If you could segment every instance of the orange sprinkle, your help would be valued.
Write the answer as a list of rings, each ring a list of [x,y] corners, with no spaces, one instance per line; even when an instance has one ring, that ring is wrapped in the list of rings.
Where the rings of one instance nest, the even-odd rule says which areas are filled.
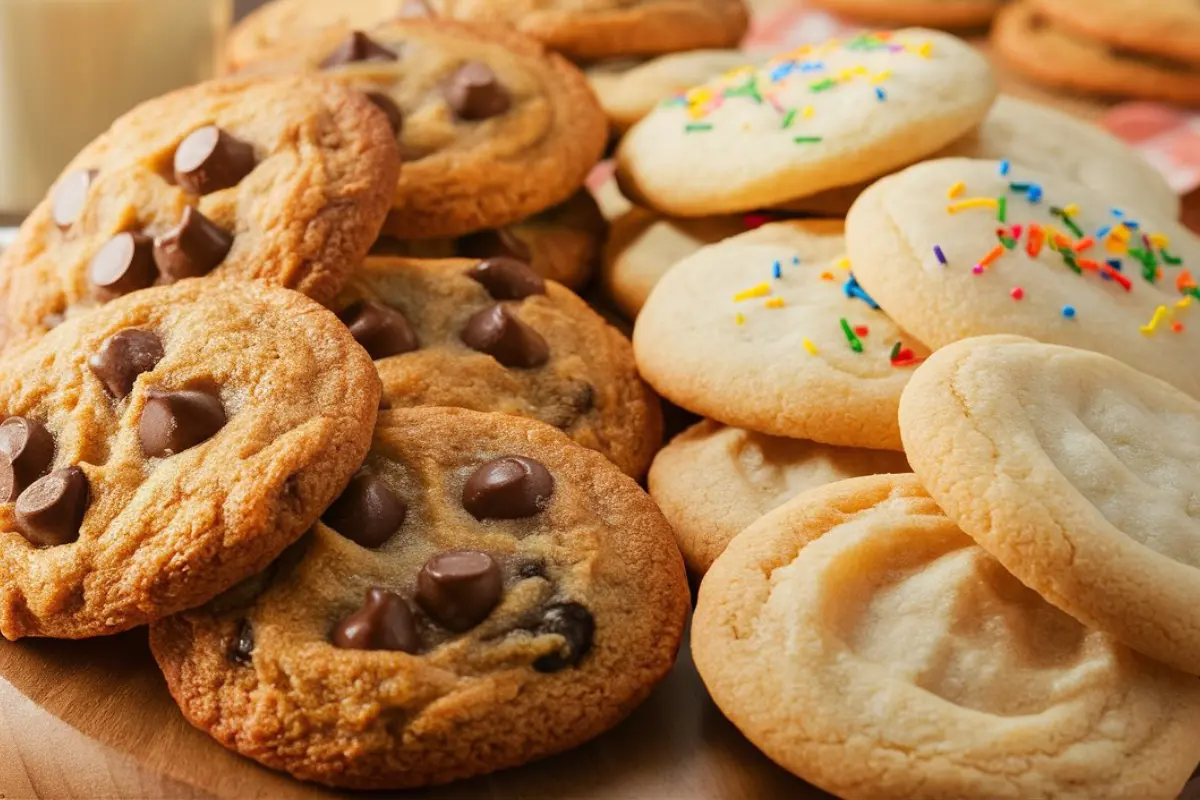
[[[1031,257],[1036,258],[1039,254],[1044,242],[1044,232],[1041,226],[1036,223],[1031,223],[1029,230],[1026,250]]]
[[[820,278],[822,280],[831,281],[835,279],[831,272],[826,271],[826,272],[821,273]]]
[[[1076,242],[1073,247],[1074,251],[1078,253],[1082,253],[1092,247],[1095,243],[1094,238],[1089,236]]]
[[[1002,256],[1006,249],[1001,245],[997,245],[996,247],[981,259],[978,263],[981,266],[985,268]]]
[[[1186,288],[1195,287],[1196,284],[1189,270],[1185,269],[1177,276],[1176,285],[1177,289],[1182,293]]]
[[[1053,241],[1056,247],[1060,249],[1072,249],[1072,245],[1069,239],[1061,233],[1056,232],[1053,237]]]

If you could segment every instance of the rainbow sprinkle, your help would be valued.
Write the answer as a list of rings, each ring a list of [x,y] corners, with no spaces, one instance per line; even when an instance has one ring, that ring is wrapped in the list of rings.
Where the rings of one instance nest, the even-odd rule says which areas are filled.
[[[842,317],[839,321],[844,334],[851,349],[855,352],[861,354],[864,348],[862,343],[851,327],[846,318]]]
[[[872,309],[877,310],[880,308],[879,304],[862,288],[855,277],[852,273],[843,285],[843,289],[846,296],[852,299],[857,298],[868,304]]]
[[[1065,318],[1069,319],[1073,319],[1076,317],[1077,311],[1075,307],[1071,305],[1064,305],[1061,310],[1061,315]]]
[[[793,138],[793,142],[802,144],[807,143],[819,143],[823,141],[823,137],[815,136],[798,136]]]
[[[744,325],[745,321],[745,315],[739,312],[735,316],[735,321],[737,325]]]
[[[961,200],[951,204],[947,207],[947,211],[952,214],[964,210],[983,207],[992,208],[998,207],[998,202],[996,198],[986,197],[975,197]]]
[[[953,199],[959,197],[964,193],[966,186],[964,182],[960,181],[952,185],[947,192],[947,199]]]
[[[938,262],[943,266],[948,265],[948,261],[946,258],[942,249],[939,245],[934,245],[933,250],[935,256]]]
[[[1150,321],[1139,329],[1144,336],[1152,336],[1156,331],[1160,324],[1164,322],[1170,313],[1168,307],[1164,305],[1160,305],[1156,309]]]
[[[818,350],[815,345],[809,338],[805,337],[802,341],[802,344],[809,354],[814,356],[818,354]]]
[[[734,302],[739,302],[768,295],[771,291],[770,285],[764,282],[737,293],[733,297]]]
[[[772,275],[775,280],[781,279],[782,275],[782,267],[780,261],[776,260],[773,264],[772,271]]]

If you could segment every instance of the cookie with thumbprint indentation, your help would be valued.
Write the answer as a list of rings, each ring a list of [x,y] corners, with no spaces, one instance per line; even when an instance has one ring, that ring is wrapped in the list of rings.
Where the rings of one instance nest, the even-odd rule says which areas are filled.
[[[0,258],[0,337],[11,341],[40,334],[63,319],[135,290],[196,276],[262,280],[300,291],[324,303],[334,298],[346,275],[365,255],[386,213],[399,167],[398,152],[383,114],[362,96],[330,83],[292,79],[257,83],[221,82],[196,85],[147,102],[129,112],[77,156],[23,225],[12,247]]]
[[[405,162],[383,233],[402,239],[448,238],[513,224],[566,200],[582,186],[589,171],[602,155],[606,138],[606,119],[579,69],[516,32],[451,22],[415,19],[392,21],[363,32],[328,31],[323,35],[267,54],[246,68],[245,74],[314,73],[368,93],[391,117]]]
[[[922,163],[875,183],[855,203],[847,219],[847,246],[862,285],[898,323],[934,349],[979,334],[1011,334],[1106,353],[1200,397],[1200,296],[1195,280],[1200,273],[1200,239],[1177,223],[1152,210],[1127,205],[1125,196],[1107,196],[1066,179],[1006,162],[946,159]]]
[[[1021,580],[1066,612],[1159,660],[1200,675],[1200,631],[1193,612],[1200,594],[1200,403],[1164,383],[1104,355],[1012,337],[995,336],[964,341],[940,350],[915,376],[901,403],[900,420],[913,468],[946,513]]]
[[[11,640],[27,636],[80,638],[116,633],[200,604],[265,567],[314,522],[362,462],[379,402],[379,382],[370,360],[333,314],[299,294],[255,283],[192,280],[136,293],[60,326],[38,341],[10,351],[0,363],[0,633]]]
[[[384,388],[384,402],[392,407],[449,406],[507,413],[532,418],[559,428],[578,443],[601,452],[632,476],[641,477],[661,443],[662,421],[658,400],[638,377],[629,341],[567,289],[541,278],[525,264],[508,258],[430,260],[377,257],[368,259],[343,292],[338,313],[375,360]]]
[[[439,408],[381,412],[373,446],[359,475],[313,531],[266,573],[207,605],[152,626],[151,647],[186,718],[229,748],[300,778],[353,788],[401,788],[444,782],[509,767],[578,745],[615,724],[641,701],[673,665],[690,602],[683,567],[666,523],[652,501],[614,466],[545,425],[509,416]]]
[[[1174,800],[1200,758],[1200,686],[1195,679],[1135,653],[1107,635],[1084,627],[1027,588],[948,519],[914,476],[879,476],[850,480],[807,492],[771,513],[736,538],[709,571],[701,587],[691,637],[695,665],[718,706],[746,736],[780,765],[837,796],[880,800],[1053,797],[1068,800]]]
[[[876,449],[901,449],[896,413],[900,395],[914,368],[929,351],[899,328],[858,285],[845,254],[840,221],[775,222],[704,248],[673,266],[656,285],[636,321],[633,342],[640,373],[663,397],[688,410],[726,424],[779,436],[809,439],[827,444]]]
[[[732,539],[764,515],[804,491],[841,480],[868,475],[909,472],[905,456],[899,452],[833,447],[805,440],[768,436],[706,420],[682,432],[657,454],[648,476],[649,492],[671,524],[688,567],[697,575],[703,575]]]

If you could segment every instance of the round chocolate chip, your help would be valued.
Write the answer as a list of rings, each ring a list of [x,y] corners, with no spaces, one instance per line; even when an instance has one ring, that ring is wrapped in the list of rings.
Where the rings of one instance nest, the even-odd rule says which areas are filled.
[[[376,475],[362,471],[352,479],[344,491],[325,512],[321,518],[325,524],[347,538],[367,548],[378,548],[396,534],[403,523],[407,512],[407,505],[383,479]]]
[[[193,207],[187,207],[178,226],[155,239],[153,254],[158,269],[167,282],[206,275],[224,260],[233,244],[233,237]]]
[[[398,60],[397,53],[381,45],[360,31],[352,31],[347,37],[320,65],[323,70],[338,66],[359,62],[375,61],[380,62],[389,62]]]
[[[356,301],[337,315],[349,329],[352,335],[374,360],[401,354],[416,350],[419,346],[416,336],[404,315],[399,311],[372,300]]]
[[[13,502],[29,486],[48,471],[54,456],[55,444],[50,432],[39,422],[20,416],[12,416],[0,423],[0,502]]]
[[[77,540],[84,515],[89,502],[89,482],[82,470],[74,466],[54,471],[34,482],[20,494],[15,505],[15,521],[19,532],[35,545],[46,546],[65,544]]]
[[[457,240],[456,247],[457,254],[464,257],[484,259],[499,257],[511,258],[526,264],[532,263],[532,250],[508,228],[498,229],[486,230],[464,236]]]
[[[477,519],[512,519],[529,517],[537,514],[546,508],[554,491],[554,478],[541,462],[521,456],[506,456],[485,463],[474,472],[466,482],[462,497],[463,507]]]
[[[549,350],[547,342],[537,331],[523,322],[507,307],[497,304],[473,315],[468,321],[461,335],[462,341],[471,348],[490,355],[504,366],[516,368],[534,368],[544,365],[549,359]]]
[[[383,111],[387,118],[394,134],[398,135],[402,129],[404,119],[402,111],[392,98],[386,94],[381,92],[371,92],[366,95],[371,102]]]
[[[545,611],[541,622],[535,633],[539,635],[557,635],[563,638],[563,644],[559,651],[541,657],[533,665],[538,672],[551,673],[579,663],[592,647],[595,625],[594,619],[589,611],[578,603],[563,603],[549,606]]]
[[[193,131],[181,143],[174,153],[174,170],[177,183],[192,194],[203,195],[235,186],[254,169],[256,162],[254,147],[212,124]]]
[[[363,606],[336,625],[331,636],[332,642],[337,648],[367,650],[386,650],[416,653],[421,646],[412,612],[404,598],[393,592],[380,588],[372,588],[367,591]]]
[[[511,258],[495,257],[478,262],[467,275],[481,284],[495,300],[520,300],[530,296],[547,294],[545,280],[526,264]]]
[[[164,349],[159,337],[152,332],[138,329],[126,329],[109,336],[88,360],[89,367],[111,396],[121,400],[130,393],[138,376],[153,369],[164,356]]]
[[[124,232],[113,237],[95,254],[89,265],[88,275],[98,297],[104,301],[151,286],[157,277],[153,256],[153,242],[151,238],[140,233]]]
[[[501,569],[490,555],[477,551],[456,551],[437,555],[425,563],[418,576],[417,601],[430,617],[441,626],[453,632],[463,632],[482,622],[499,603],[503,592]]]
[[[209,439],[225,425],[227,418],[220,399],[213,393],[195,390],[170,392],[150,391],[146,401],[139,425],[139,437],[144,454],[149,457],[167,457],[177,454]]]
[[[250,664],[255,643],[251,624],[248,619],[244,619],[241,623],[236,637],[229,651],[229,657],[233,661],[244,666]]]
[[[52,199],[51,213],[55,224],[61,229],[68,229],[77,221],[82,214],[90,188],[99,172],[95,170],[78,170],[65,175],[56,186]]]
[[[477,121],[494,117],[507,111],[511,104],[509,94],[500,83],[493,70],[487,65],[478,61],[471,61],[462,65],[447,82],[444,88],[444,95],[450,107],[458,118],[469,121]]]

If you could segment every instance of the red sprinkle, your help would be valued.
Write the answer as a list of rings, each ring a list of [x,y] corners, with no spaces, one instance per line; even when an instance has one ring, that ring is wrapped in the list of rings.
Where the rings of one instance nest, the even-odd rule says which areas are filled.
[[[1092,247],[1095,243],[1094,238],[1090,236],[1080,240],[1074,244],[1073,248],[1076,253],[1081,253]]]
[[[854,326],[855,335],[861,336],[865,336],[869,335],[869,327],[865,325]]]
[[[1020,224],[1015,224],[1011,226],[1012,236],[1013,239],[1020,240],[1023,230],[1023,226]]]
[[[1011,297],[1015,300],[1022,300],[1025,294],[1023,288],[1018,286],[1013,288],[1010,293]]]
[[[770,222],[771,218],[769,214],[755,213],[747,213],[744,218],[744,224],[748,230],[754,230]]]
[[[1176,321],[1171,324],[1171,330],[1176,333],[1181,333],[1184,329],[1184,323]]]

